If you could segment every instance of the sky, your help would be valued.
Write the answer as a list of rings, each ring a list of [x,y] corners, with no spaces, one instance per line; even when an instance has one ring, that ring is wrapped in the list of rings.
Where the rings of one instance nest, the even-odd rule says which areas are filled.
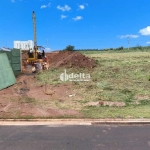
[[[75,49],[98,49],[124,47],[128,47],[128,41],[131,47],[136,46],[146,46],[150,45],[150,0],[0,0],[0,47],[4,47],[13,48],[13,40],[25,41],[34,39],[33,32],[32,11],[35,11],[36,16],[37,30],[37,45],[49,48],[49,50],[60,50],[64,49],[67,45],[71,45],[75,46]]]

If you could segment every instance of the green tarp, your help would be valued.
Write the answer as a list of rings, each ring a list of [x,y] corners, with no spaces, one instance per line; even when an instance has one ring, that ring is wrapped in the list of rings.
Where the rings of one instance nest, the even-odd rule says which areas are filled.
[[[16,79],[14,75],[13,71],[7,56],[6,53],[0,53],[0,90],[1,90],[12,85],[16,83]]]

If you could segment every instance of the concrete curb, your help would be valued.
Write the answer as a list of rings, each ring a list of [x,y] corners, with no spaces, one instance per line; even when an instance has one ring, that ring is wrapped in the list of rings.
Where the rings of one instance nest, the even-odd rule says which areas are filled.
[[[123,125],[136,125],[143,124],[150,125],[150,119],[0,119],[0,126],[5,125],[20,125],[24,126],[33,125],[103,125],[101,124],[106,125],[118,124]]]

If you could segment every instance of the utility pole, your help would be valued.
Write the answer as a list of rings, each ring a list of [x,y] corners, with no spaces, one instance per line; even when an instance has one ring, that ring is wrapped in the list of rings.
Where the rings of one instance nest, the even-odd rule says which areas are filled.
[[[34,29],[34,46],[37,47],[37,43],[36,30],[36,16],[34,10],[32,13],[32,17]]]
[[[127,39],[128,43],[128,51],[130,48],[130,37],[128,35]]]

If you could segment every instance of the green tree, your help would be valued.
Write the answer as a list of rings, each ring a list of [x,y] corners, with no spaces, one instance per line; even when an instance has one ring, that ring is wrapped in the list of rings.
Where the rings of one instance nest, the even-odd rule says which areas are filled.
[[[69,45],[63,50],[69,51],[73,51],[75,47],[71,45]]]
[[[125,48],[122,46],[117,49],[119,50],[123,50]]]

